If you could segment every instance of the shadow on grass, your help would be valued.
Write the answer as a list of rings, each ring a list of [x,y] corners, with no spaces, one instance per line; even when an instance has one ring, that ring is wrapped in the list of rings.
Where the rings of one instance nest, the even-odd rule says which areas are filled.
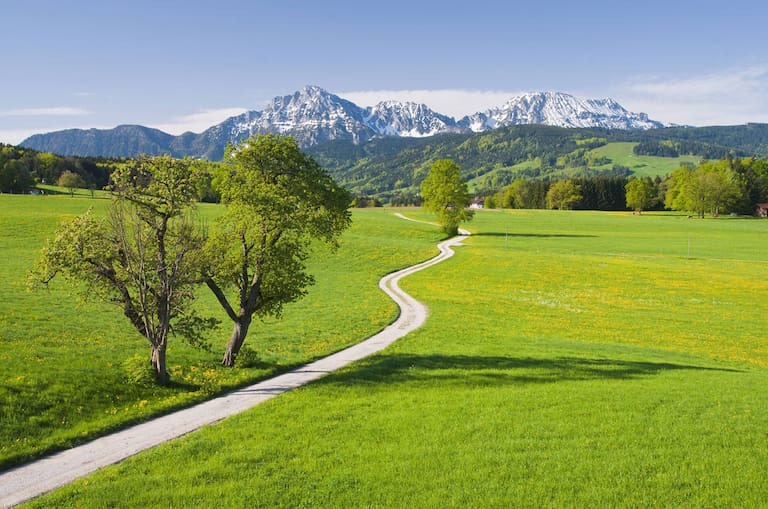
[[[507,233],[503,232],[482,232],[473,234],[472,236],[483,237],[481,236],[502,237],[539,238],[597,238],[597,235],[568,234],[547,234],[525,233],[517,233],[511,232]]]
[[[685,370],[731,372],[741,372],[737,370],[665,363],[642,362],[608,359],[565,358],[544,359],[489,356],[413,355],[383,355],[361,361],[354,367],[322,379],[316,383],[324,384],[347,385],[373,383],[395,384],[416,381],[433,381],[471,385],[489,385],[551,383],[562,381],[615,380],[628,380],[656,375],[663,372]]]

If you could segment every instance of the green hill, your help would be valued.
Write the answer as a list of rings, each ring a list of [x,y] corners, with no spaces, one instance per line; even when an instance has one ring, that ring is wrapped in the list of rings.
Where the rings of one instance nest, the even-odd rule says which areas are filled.
[[[343,184],[354,193],[391,199],[399,194],[415,193],[434,160],[447,158],[456,161],[462,168],[471,188],[477,192],[499,189],[519,177],[547,180],[568,177],[613,176],[619,175],[662,176],[672,172],[682,164],[697,164],[701,159],[737,156],[768,157],[768,125],[751,124],[744,126],[693,128],[669,128],[646,131],[616,131],[604,129],[575,129],[536,125],[512,126],[482,133],[444,135],[422,139],[382,138],[360,145],[339,141],[306,149]]]

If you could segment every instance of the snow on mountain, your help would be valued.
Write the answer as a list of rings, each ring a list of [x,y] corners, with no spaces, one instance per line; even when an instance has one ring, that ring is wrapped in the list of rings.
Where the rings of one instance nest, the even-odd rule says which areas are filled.
[[[255,134],[277,133],[293,135],[301,145],[306,146],[325,141],[341,139],[361,143],[377,135],[421,137],[459,130],[452,118],[436,113],[425,105],[407,102],[386,101],[364,109],[317,86],[307,86],[292,95],[276,98],[262,111],[250,111],[227,120],[221,133],[233,141]]]
[[[453,118],[435,112],[425,105],[411,102],[383,101],[366,110],[367,115],[365,121],[377,134],[387,136],[416,137],[425,137],[448,132],[461,132]]]
[[[541,124],[564,127],[599,127],[615,129],[647,129],[663,127],[662,123],[650,120],[646,114],[630,112],[612,99],[581,99],[569,94],[554,92],[536,92],[513,97],[499,108],[494,108],[462,118],[458,123],[459,126],[478,132],[510,125],[527,124]]]
[[[423,137],[452,132],[478,132],[516,124],[543,124],[565,127],[602,127],[614,129],[645,129],[664,127],[661,123],[648,119],[647,115],[629,112],[612,99],[580,99],[568,94],[552,92],[531,93],[511,98],[502,106],[468,116],[458,121],[434,111],[425,105],[411,102],[383,101],[371,107],[364,108],[315,86],[306,86],[293,94],[276,98],[260,111],[251,111],[232,117],[200,134],[186,133],[176,137],[137,126],[129,130],[118,128],[109,130],[63,131],[33,136],[22,142],[23,147],[66,154],[136,156],[138,147],[147,153],[168,153],[220,160],[228,143],[236,144],[254,134],[290,134],[303,147],[334,140],[343,140],[362,143],[379,136]]]
[[[343,139],[358,143],[366,141],[376,134],[364,122],[365,110],[350,102],[315,86],[306,86],[292,95],[277,97],[262,111],[250,111],[225,121],[221,133],[231,141],[235,142],[252,134],[291,134],[301,146],[306,146],[330,140]]]

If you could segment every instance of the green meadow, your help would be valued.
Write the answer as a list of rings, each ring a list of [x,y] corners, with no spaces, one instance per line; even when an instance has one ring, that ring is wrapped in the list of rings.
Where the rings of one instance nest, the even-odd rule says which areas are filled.
[[[321,245],[315,249],[309,266],[317,281],[304,300],[286,307],[283,319],[255,323],[245,344],[257,352],[260,360],[249,368],[226,369],[218,364],[231,328],[226,320],[207,338],[212,346],[211,352],[192,347],[172,337],[168,360],[173,383],[168,389],[127,383],[125,363],[132,358],[149,359],[149,349],[147,341],[133,330],[118,308],[93,300],[83,302],[65,282],[55,280],[48,289],[27,291],[26,278],[47,239],[62,220],[84,212],[90,207],[102,212],[109,201],[90,198],[90,193],[72,198],[68,195],[24,196],[0,195],[0,366],[0,467],[7,467],[95,437],[109,431],[208,398],[216,394],[272,375],[354,344],[383,328],[396,317],[397,307],[376,287],[380,276],[432,256],[440,235],[432,227],[368,211],[355,211],[354,226],[344,235],[340,249],[334,253]],[[202,312],[225,319],[211,295],[203,287],[198,304]],[[220,209],[210,205],[199,207],[200,218],[210,222]]]
[[[698,156],[685,155],[677,157],[665,157],[641,155],[634,154],[633,150],[637,143],[631,142],[613,142],[592,150],[596,155],[610,159],[610,163],[603,166],[598,166],[594,169],[610,170],[615,164],[630,168],[634,176],[647,177],[664,176],[672,173],[679,168],[682,163],[698,165],[702,158]]]
[[[633,150],[637,142],[612,142],[589,151],[599,157],[605,157],[610,161],[604,165],[590,166],[591,170],[609,172],[616,164],[630,169],[632,175],[640,177],[663,177],[671,174],[683,164],[699,165],[702,158],[698,156],[683,155],[678,157],[666,157],[639,155],[634,154]],[[470,179],[467,182],[470,190],[487,189],[489,180],[501,171],[510,172],[514,175],[529,171],[535,168],[533,161],[525,161],[511,166],[495,168],[483,174]],[[564,168],[562,169],[549,169],[545,174],[554,179],[578,177],[583,168]]]
[[[404,279],[401,286],[430,307],[427,325],[378,354],[228,420],[136,456],[32,502],[31,507],[196,506],[253,507],[760,507],[768,501],[768,447],[768,348],[764,339],[768,324],[768,221],[730,218],[698,220],[679,215],[540,211],[483,211],[468,226],[474,233],[449,261]],[[394,240],[406,234],[413,244],[436,240],[429,226],[393,222],[389,210],[357,212],[354,219],[372,229],[389,224]],[[357,308],[361,302],[340,294],[338,304]],[[388,239],[380,238],[379,249],[387,249]],[[412,217],[431,219],[416,210]]]

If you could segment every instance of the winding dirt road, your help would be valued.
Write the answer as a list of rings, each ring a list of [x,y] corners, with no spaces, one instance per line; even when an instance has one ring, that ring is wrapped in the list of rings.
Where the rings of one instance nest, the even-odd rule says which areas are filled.
[[[358,344],[292,371],[196,405],[129,428],[0,474],[0,507],[5,508],[13,506],[62,486],[105,466],[119,462],[137,453],[249,409],[262,402],[312,381],[382,349],[419,327],[426,321],[427,307],[400,289],[397,283],[404,277],[450,258],[455,253],[452,249],[470,234],[467,230],[460,230],[460,235],[438,244],[439,254],[432,259],[387,275],[380,280],[379,287],[396,302],[401,311],[397,320],[377,334]],[[395,214],[400,218],[415,221],[400,214]]]

